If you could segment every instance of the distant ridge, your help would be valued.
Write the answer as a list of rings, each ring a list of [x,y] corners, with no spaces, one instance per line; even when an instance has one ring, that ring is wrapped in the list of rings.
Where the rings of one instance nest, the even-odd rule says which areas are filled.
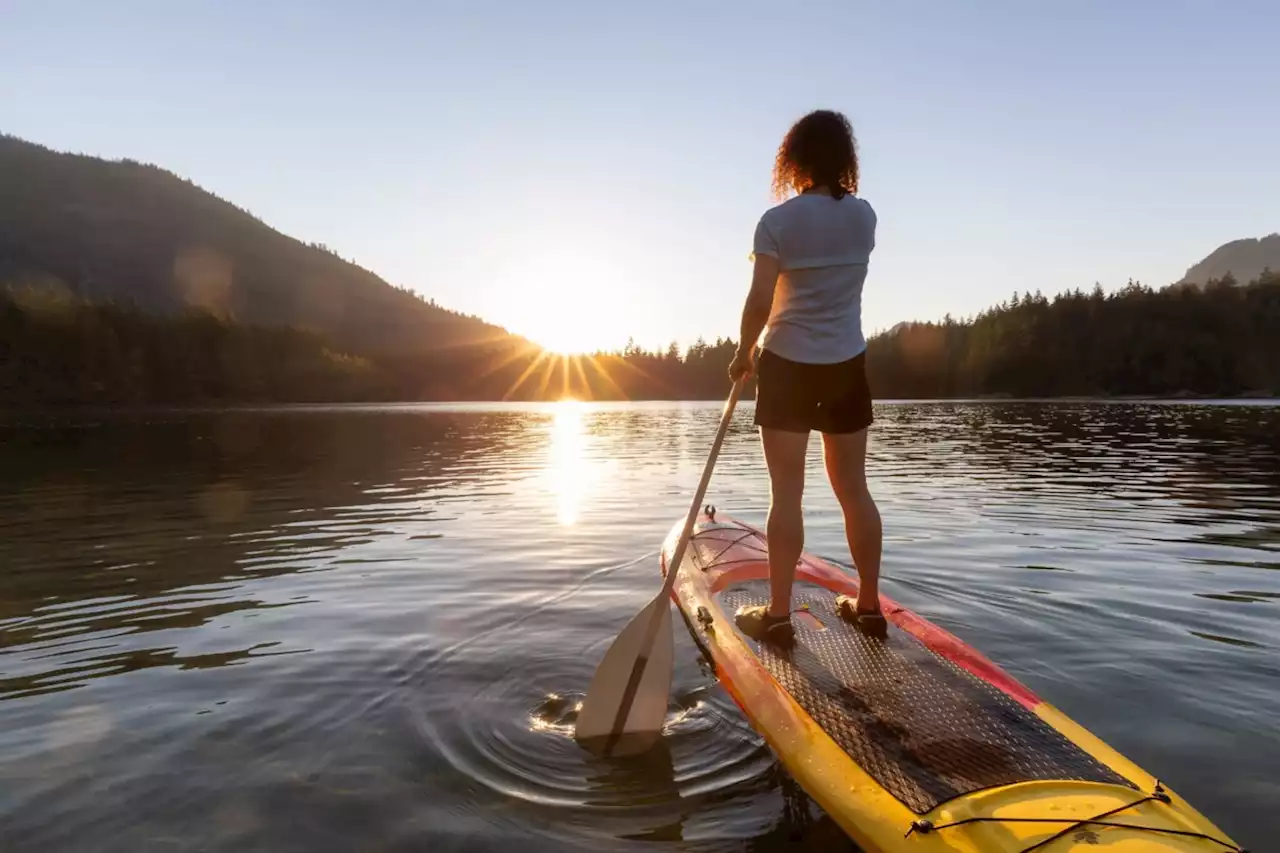
[[[1280,233],[1274,233],[1262,238],[1246,238],[1225,243],[1199,262],[1188,269],[1180,283],[1204,286],[1211,279],[1222,279],[1229,274],[1238,284],[1245,284],[1258,278],[1265,270],[1280,271]]]

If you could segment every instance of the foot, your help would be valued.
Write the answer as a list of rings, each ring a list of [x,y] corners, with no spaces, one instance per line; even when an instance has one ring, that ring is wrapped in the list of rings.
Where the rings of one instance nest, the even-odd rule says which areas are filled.
[[[789,615],[779,617],[771,615],[766,605],[739,608],[735,616],[735,622],[743,633],[755,640],[781,646],[790,646],[794,641],[794,631]]]
[[[859,631],[869,636],[882,639],[887,637],[887,621],[878,606],[873,609],[860,609],[855,598],[847,595],[841,595],[836,598],[837,610],[841,617],[853,624]]]

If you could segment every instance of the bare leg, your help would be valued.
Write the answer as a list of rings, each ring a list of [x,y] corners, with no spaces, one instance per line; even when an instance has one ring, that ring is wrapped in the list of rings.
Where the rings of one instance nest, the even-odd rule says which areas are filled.
[[[790,613],[791,593],[796,567],[804,545],[802,502],[805,473],[805,458],[809,434],[772,429],[761,429],[762,442],[771,485],[771,503],[767,523],[771,596],[769,616],[784,617]]]
[[[865,464],[868,433],[864,430],[849,434],[823,434],[824,458],[829,479],[842,509],[848,543],[860,580],[856,608],[860,613],[874,613],[879,611],[879,583],[882,546],[882,524],[880,514],[866,483]]]

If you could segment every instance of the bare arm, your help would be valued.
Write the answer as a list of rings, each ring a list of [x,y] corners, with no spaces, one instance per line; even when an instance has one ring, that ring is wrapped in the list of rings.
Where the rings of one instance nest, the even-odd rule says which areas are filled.
[[[756,255],[751,285],[743,310],[740,330],[739,349],[747,353],[752,351],[769,318],[771,312],[779,270],[778,258],[766,255]]]
[[[752,365],[751,358],[760,335],[768,321],[772,308],[779,271],[778,258],[767,255],[756,254],[751,285],[742,313],[738,351],[731,372],[735,379],[750,372]]]

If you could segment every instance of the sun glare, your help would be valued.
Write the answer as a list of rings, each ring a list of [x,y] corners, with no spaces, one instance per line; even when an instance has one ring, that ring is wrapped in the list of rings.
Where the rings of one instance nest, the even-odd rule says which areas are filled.
[[[504,284],[502,302],[493,316],[504,328],[528,341],[531,347],[516,347],[489,367],[489,373],[509,371],[512,377],[502,399],[558,400],[573,397],[590,401],[627,399],[629,381],[635,374],[648,379],[642,366],[618,357],[630,341],[643,336],[655,319],[653,303],[631,269],[619,263],[619,252],[606,252],[607,241],[584,240],[575,246],[532,245],[514,261],[514,256],[495,273],[495,279]]]

